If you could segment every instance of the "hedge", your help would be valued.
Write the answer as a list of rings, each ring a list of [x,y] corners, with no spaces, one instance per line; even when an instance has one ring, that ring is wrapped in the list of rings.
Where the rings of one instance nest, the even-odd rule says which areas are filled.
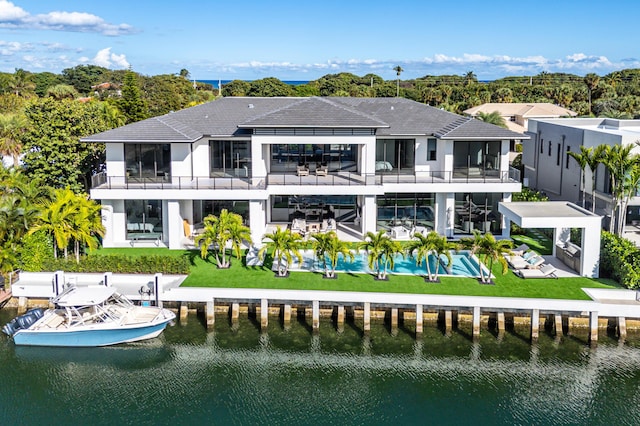
[[[640,251],[631,241],[608,232],[602,232],[600,256],[600,276],[614,279],[622,285],[630,289],[640,289]]]
[[[121,255],[84,256],[80,259],[80,263],[77,263],[74,257],[53,259],[49,259],[43,262],[40,269],[42,271],[51,271],[62,270],[70,272],[87,273],[103,272],[152,274],[156,273],[171,274],[188,274],[190,270],[190,259],[186,256],[172,256],[160,255],[134,256]]]

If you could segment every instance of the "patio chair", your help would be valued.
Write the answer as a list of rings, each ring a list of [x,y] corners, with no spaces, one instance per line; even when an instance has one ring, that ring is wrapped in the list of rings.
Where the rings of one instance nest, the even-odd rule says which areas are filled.
[[[306,164],[304,165],[298,165],[297,168],[297,175],[300,176],[308,176],[309,174],[309,169]]]
[[[558,278],[555,272],[558,270],[550,264],[545,264],[536,269],[522,269],[515,272],[515,274],[524,279],[529,278]]]
[[[521,256],[525,254],[530,249],[529,246],[523,243],[517,247],[511,250],[511,251],[514,255],[518,255]]]
[[[306,220],[304,219],[293,219],[291,229],[292,232],[296,232],[301,235],[304,236],[306,233]]]
[[[315,172],[317,177],[318,176],[327,176],[328,172],[328,166],[326,165],[319,165],[321,166],[317,166]]]

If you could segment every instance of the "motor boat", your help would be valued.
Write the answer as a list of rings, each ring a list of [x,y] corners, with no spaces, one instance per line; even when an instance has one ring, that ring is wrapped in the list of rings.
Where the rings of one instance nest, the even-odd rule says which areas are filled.
[[[175,319],[175,315],[172,311],[154,306],[139,306],[117,292],[115,288],[106,286],[88,286],[84,287],[70,286],[52,300],[54,307],[47,310],[39,308],[30,310],[26,313],[15,318],[4,326],[2,331],[13,338],[15,345],[40,346],[87,347],[106,346],[154,338],[160,335],[167,325]]]

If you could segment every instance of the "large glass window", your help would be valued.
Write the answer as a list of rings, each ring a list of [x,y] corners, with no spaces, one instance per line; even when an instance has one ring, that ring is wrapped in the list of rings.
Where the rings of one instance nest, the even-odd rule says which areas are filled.
[[[277,144],[271,146],[271,163],[270,171],[273,173],[296,173],[297,166],[305,164],[312,168],[321,165],[327,166],[329,172],[344,171],[357,171],[357,146],[346,144]]]
[[[304,219],[310,222],[320,222],[326,219],[334,219],[340,223],[353,223],[359,215],[356,196],[346,195],[328,195],[324,196],[315,195],[311,196],[271,196],[271,222],[282,223],[290,222],[294,219]]]
[[[430,193],[387,193],[376,198],[377,210],[377,230],[389,230],[395,226],[403,226],[408,229],[410,229],[420,226],[432,231],[435,227],[434,198],[434,194]]]
[[[488,232],[497,233],[501,233],[501,215],[498,211],[498,204],[501,200],[502,193],[457,193],[455,196],[454,231],[455,234],[471,234],[474,230],[478,230],[484,233]]]
[[[205,216],[211,215],[219,216],[220,212],[224,209],[242,216],[245,225],[249,225],[249,202],[245,200],[193,200],[193,217],[195,225],[201,225]]]
[[[162,204],[161,200],[125,200],[127,240],[142,234],[151,234],[157,238],[162,240]]]
[[[380,139],[376,141],[376,161],[375,168],[377,174],[389,173],[406,174],[412,174],[415,169],[415,139]]]
[[[499,176],[500,165],[501,141],[486,142],[480,141],[461,141],[459,142],[454,142],[454,177],[486,177]]]
[[[250,141],[209,140],[210,151],[211,177],[221,176],[244,177],[249,177],[251,173],[251,162]]]
[[[171,155],[170,144],[125,144],[124,148],[127,180],[139,180],[166,181],[170,180],[171,168]]]

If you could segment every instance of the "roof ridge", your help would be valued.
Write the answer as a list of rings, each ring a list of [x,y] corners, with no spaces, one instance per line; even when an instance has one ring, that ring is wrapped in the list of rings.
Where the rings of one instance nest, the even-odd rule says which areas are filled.
[[[348,107],[346,105],[337,103],[331,100],[327,97],[319,97],[315,96],[311,98],[318,99],[327,103],[331,105],[345,110],[349,112],[371,120],[375,121],[388,127],[389,127],[389,124],[377,118],[376,117]]]
[[[297,98],[298,100],[294,102],[284,105],[278,108],[266,111],[259,115],[250,117],[242,123],[238,123],[238,126],[260,119],[272,114],[288,109],[293,106],[304,102],[310,99],[308,96],[303,98]],[[249,99],[252,97],[244,97]]]
[[[445,137],[450,133],[464,124],[476,118],[462,116],[449,123],[440,129],[436,132],[440,138]]]
[[[187,129],[192,132],[201,135],[198,137],[202,137],[203,135],[202,133],[195,130],[190,127],[183,122],[172,117],[170,117],[171,113],[160,116],[154,118],[158,121],[188,139],[194,139],[193,136],[188,134],[176,127],[176,124],[180,124],[183,129]],[[166,122],[163,118],[167,118]]]

